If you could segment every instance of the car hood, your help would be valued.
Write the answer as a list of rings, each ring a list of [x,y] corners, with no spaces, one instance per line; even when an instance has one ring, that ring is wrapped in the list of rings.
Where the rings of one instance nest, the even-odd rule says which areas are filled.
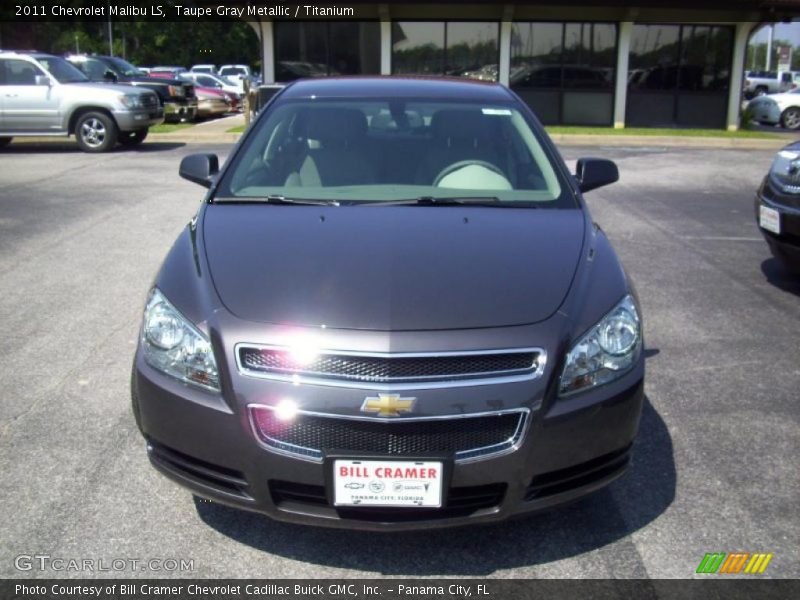
[[[479,328],[528,324],[545,320],[559,308],[569,290],[580,256],[584,233],[584,216],[580,210],[455,207],[326,207],[217,204],[207,206],[202,225],[205,249],[213,283],[225,307],[240,319],[289,325],[388,331]]]
[[[104,94],[112,94],[116,95],[121,94],[152,93],[150,90],[138,88],[130,85],[112,83],[94,82],[78,82],[65,85],[78,86],[83,90],[88,89],[95,90]]]

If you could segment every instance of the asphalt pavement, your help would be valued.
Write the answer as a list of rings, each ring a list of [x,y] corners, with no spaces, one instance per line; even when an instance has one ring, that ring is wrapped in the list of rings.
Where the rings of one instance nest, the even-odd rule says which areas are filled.
[[[337,531],[276,523],[264,517],[197,501],[151,468],[128,405],[130,369],[145,295],[164,255],[201,200],[204,190],[177,177],[181,156],[207,150],[227,155],[231,146],[149,142],[139,150],[87,156],[67,143],[13,144],[0,155],[0,371],[0,577],[86,577],[90,572],[17,569],[15,557],[39,554],[54,558],[98,560],[168,558],[192,560],[193,571],[106,571],[100,576],[271,577],[475,576],[512,577],[692,577],[705,552],[769,552],[775,554],[763,577],[800,577],[800,472],[796,466],[800,443],[800,279],[788,275],[774,262],[753,221],[753,193],[773,158],[772,150],[680,149],[654,146],[563,148],[569,163],[584,155],[608,157],[619,163],[621,182],[586,195],[594,218],[607,232],[639,290],[644,314],[648,363],[647,398],[632,470],[603,492],[567,507],[509,523],[449,531],[388,534]]]

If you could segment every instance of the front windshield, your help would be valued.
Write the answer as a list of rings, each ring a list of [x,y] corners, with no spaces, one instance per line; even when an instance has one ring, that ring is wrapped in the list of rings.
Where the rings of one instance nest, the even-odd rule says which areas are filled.
[[[63,84],[67,83],[86,82],[90,79],[82,72],[64,59],[59,57],[50,56],[36,58],[58,82]]]
[[[221,70],[220,73],[221,76],[240,75],[246,75],[246,70],[242,68],[234,67],[229,67]]]
[[[108,59],[121,74],[126,77],[135,77],[145,75],[138,68],[128,62],[124,60],[119,58],[114,57]]]
[[[216,198],[239,201],[277,196],[294,199],[325,200],[347,203],[434,199],[485,199],[500,203],[535,203],[542,206],[575,207],[574,199],[566,192],[549,155],[515,104],[471,103],[430,100],[372,99],[344,101],[316,100],[286,101],[275,106],[257,124],[221,182]]]

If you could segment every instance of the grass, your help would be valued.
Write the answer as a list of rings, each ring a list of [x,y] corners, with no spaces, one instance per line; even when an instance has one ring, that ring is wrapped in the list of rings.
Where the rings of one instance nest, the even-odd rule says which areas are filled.
[[[633,127],[618,129],[610,127],[553,126],[549,126],[545,129],[551,134],[609,135],[622,136],[665,136],[688,137],[752,138],[771,139],[781,137],[773,133],[743,129],[736,131],[730,131],[718,129],[693,129],[671,128],[637,128]]]
[[[154,126],[149,129],[150,133],[157,134],[161,134],[170,133],[194,126],[194,123],[163,123],[158,125]]]
[[[230,134],[238,133],[242,133],[246,130],[246,125],[239,125],[241,126],[234,127],[227,130],[226,129],[226,133],[232,133]]]

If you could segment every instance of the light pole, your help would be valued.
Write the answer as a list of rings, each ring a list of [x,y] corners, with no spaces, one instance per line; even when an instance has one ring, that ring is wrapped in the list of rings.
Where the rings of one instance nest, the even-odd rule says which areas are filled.
[[[113,56],[114,52],[113,51],[113,32],[111,19],[110,0],[108,0],[108,28],[109,50],[109,55]]]
[[[770,72],[771,62],[771,56],[773,39],[774,25],[769,25],[768,36],[767,49],[765,63],[765,70]]]

